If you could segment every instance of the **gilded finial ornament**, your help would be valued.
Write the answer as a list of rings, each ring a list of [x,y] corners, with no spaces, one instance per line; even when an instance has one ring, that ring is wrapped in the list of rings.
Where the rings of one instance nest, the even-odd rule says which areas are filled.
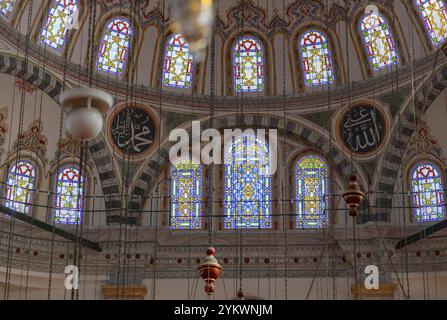
[[[215,283],[220,277],[222,273],[223,269],[221,265],[220,265],[215,257],[216,252],[214,248],[207,248],[207,258],[205,258],[204,262],[199,265],[198,269],[202,278],[206,283],[205,287],[205,291],[208,295],[212,295],[215,291]]]
[[[357,176],[354,174],[350,176],[349,181],[348,187],[345,192],[344,191],[343,197],[348,206],[349,210],[349,215],[353,217],[357,216],[358,212],[359,205],[361,204],[364,198],[364,193],[360,190],[359,185],[357,181]]]

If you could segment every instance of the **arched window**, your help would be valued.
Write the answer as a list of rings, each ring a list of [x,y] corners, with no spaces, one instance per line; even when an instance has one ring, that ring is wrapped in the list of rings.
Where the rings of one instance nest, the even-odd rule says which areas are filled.
[[[189,50],[189,47],[184,38],[181,34],[176,34],[170,37],[165,52],[163,74],[163,85],[168,86],[182,88],[190,88],[192,84],[193,62],[193,58]]]
[[[397,64],[399,59],[393,38],[385,18],[381,15],[376,15],[374,12],[366,15],[360,20],[360,30],[371,67],[375,71],[379,70],[385,67]]]
[[[201,221],[202,184],[202,172],[201,165],[188,161],[180,161],[177,163],[172,165],[170,169],[171,191],[171,228],[176,229],[200,229],[202,224]]]
[[[416,4],[419,13],[424,22],[425,27],[429,35],[433,45],[437,46],[445,41],[447,37],[447,10],[446,6],[445,1],[441,0],[416,0]]]
[[[76,23],[78,10],[78,0],[55,0],[50,7],[46,21],[43,26],[40,38],[40,42],[56,50],[61,51],[65,45],[67,33],[72,25]]]
[[[119,75],[122,75],[125,69],[127,59],[130,47],[130,43],[133,33],[133,29],[128,19],[120,17],[112,20],[107,26],[102,39],[100,46],[97,68],[99,70]]]
[[[11,12],[12,12],[15,2],[15,0],[0,0],[0,13],[6,17],[8,17]]]
[[[426,222],[443,220],[444,216],[444,207],[443,200],[444,196],[442,179],[438,168],[433,164],[429,162],[424,162],[417,165],[414,169],[411,174],[412,206],[414,209],[415,218],[417,222]]]
[[[269,164],[269,156],[268,145],[253,135],[244,133],[238,137],[227,149],[225,153],[225,228],[229,229],[242,228],[271,228],[272,224],[271,209],[271,180]]]
[[[26,214],[30,214],[30,206],[32,202],[32,195],[35,188],[36,176],[36,172],[32,163],[25,160],[21,160],[12,165],[9,170],[8,175],[6,189],[6,197],[5,206],[13,210]]]
[[[264,73],[265,63],[264,65],[265,57],[264,48],[259,39],[249,35],[244,35],[236,40],[232,50],[233,58],[233,69],[234,85],[236,93],[245,92],[260,92],[264,90]]]
[[[55,199],[54,222],[60,224],[80,224],[82,221],[83,195],[84,181],[83,177],[81,177],[79,169],[75,165],[71,165],[60,170],[57,179]]]
[[[326,162],[318,156],[313,154],[308,154],[298,160],[295,171],[296,191],[296,224],[297,228],[321,228],[328,222],[328,168]]]
[[[333,83],[334,79],[334,76],[330,51],[328,42],[326,36],[321,32],[313,30],[311,31],[307,31],[301,36],[299,41],[300,45],[300,50],[302,65],[304,76],[304,82],[306,86],[314,86]]]

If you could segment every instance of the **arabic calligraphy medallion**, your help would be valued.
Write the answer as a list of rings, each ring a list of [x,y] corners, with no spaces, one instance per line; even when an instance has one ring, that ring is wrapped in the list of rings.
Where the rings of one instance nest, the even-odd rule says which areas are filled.
[[[365,155],[375,151],[381,146],[386,136],[386,124],[384,116],[379,109],[368,105],[359,105],[353,107],[345,113],[340,124],[341,136],[343,142],[348,149],[353,152],[361,155]]]
[[[133,106],[119,109],[111,118],[109,130],[111,139],[116,147],[122,154],[134,156],[142,155],[148,151],[154,143],[156,136],[156,128],[154,119],[152,115],[142,107]]]

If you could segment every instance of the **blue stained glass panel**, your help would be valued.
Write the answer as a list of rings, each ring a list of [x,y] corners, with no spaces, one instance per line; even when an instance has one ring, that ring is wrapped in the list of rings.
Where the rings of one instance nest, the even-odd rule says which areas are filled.
[[[35,189],[36,173],[33,165],[30,161],[21,160],[10,167],[8,174],[6,189],[6,197],[5,206],[13,210],[26,214],[30,214],[30,206],[32,202],[32,195]]]
[[[224,201],[225,219],[225,229],[248,228],[256,228],[263,229],[272,227],[271,204],[271,179],[269,167],[269,156],[268,145],[264,142],[256,138],[254,134],[242,134],[227,148],[225,155],[225,197]]]
[[[233,47],[233,73],[235,90],[237,93],[244,92],[260,92],[264,90],[264,60],[265,58],[264,49],[260,41],[256,38],[249,35],[245,35],[236,41]]]
[[[42,30],[40,38],[40,42],[56,50],[61,51],[65,45],[67,34],[69,30],[69,25],[74,23],[75,12],[78,10],[78,0],[54,0],[52,3],[45,23]]]
[[[328,169],[325,161],[318,156],[313,154],[308,154],[303,157],[297,162],[295,171],[296,177],[296,224],[297,228],[320,228],[327,224],[328,216]]]
[[[391,33],[385,18],[383,16],[372,13],[364,16],[360,21],[360,32],[363,38],[366,51],[371,67],[375,71],[397,64],[399,60],[394,40]]]
[[[179,161],[179,162],[171,166],[170,172],[171,190],[171,206],[170,210],[171,214],[171,228],[176,229],[200,229],[202,226],[201,210],[202,206],[202,172],[201,165],[187,161]]]
[[[445,41],[447,37],[447,10],[446,6],[445,1],[441,0],[416,0],[416,4],[418,11],[420,15],[423,20],[426,30],[429,35],[433,45],[437,46]]]
[[[84,182],[79,170],[76,166],[72,165],[61,170],[58,176],[55,198],[54,221],[59,224],[79,224],[82,222],[83,192]]]
[[[193,58],[189,50],[189,47],[184,38],[181,34],[175,34],[169,39],[165,53],[163,71],[163,85],[168,86],[182,88],[190,88],[192,84],[193,62]]]
[[[133,30],[130,21],[125,18],[120,17],[112,20],[107,26],[101,42],[100,47],[97,65],[98,70],[118,75],[122,75],[124,72],[129,52],[131,39],[133,35]]]
[[[437,168],[432,164],[427,161],[416,166],[411,176],[412,199],[414,210],[415,218],[417,222],[430,222],[444,219],[444,194],[441,176]]]

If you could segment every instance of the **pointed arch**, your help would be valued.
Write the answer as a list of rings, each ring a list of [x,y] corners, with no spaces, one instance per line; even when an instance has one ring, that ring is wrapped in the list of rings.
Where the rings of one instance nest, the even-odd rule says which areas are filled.
[[[193,58],[190,52],[188,43],[184,39],[183,35],[179,34],[174,34],[169,39],[166,46],[164,58],[163,73],[163,85],[172,87],[183,88],[191,88],[192,84],[193,70]]]
[[[118,75],[122,75],[125,71],[130,48],[131,41],[134,31],[130,20],[124,17],[115,17],[107,24],[101,40],[97,63],[97,70]]]
[[[415,0],[415,4],[417,8],[418,13],[424,24],[425,29],[428,34],[432,44],[435,46],[442,44],[447,38],[447,8],[444,0]]]
[[[308,153],[299,158],[296,163],[295,170],[296,215],[296,228],[322,228],[327,224],[328,220],[329,197],[328,166],[325,160],[318,155],[312,153]]]
[[[70,164],[60,168],[57,177],[55,194],[54,213],[53,218],[55,223],[60,224],[81,224],[83,219],[82,213],[84,200],[83,202],[85,182],[84,178],[81,174],[78,166],[74,164]]]
[[[78,0],[54,0],[51,4],[49,11],[40,36],[40,43],[50,47],[60,52],[65,47],[67,35],[70,29],[70,25],[77,23],[79,10],[78,5]]]
[[[264,229],[272,227],[271,205],[272,195],[271,180],[269,162],[269,153],[267,143],[259,139],[252,133],[248,133],[244,132],[231,143],[225,152],[225,198],[224,202],[225,218],[225,229],[248,228],[246,229],[255,228]]]
[[[299,50],[305,85],[309,87],[333,83],[335,79],[330,49],[326,34],[317,30],[306,30],[299,38]]]
[[[36,168],[34,164],[27,160],[20,160],[12,163],[8,170],[7,177],[5,206],[13,210],[26,214],[30,214],[30,208],[33,201],[32,197],[36,186]]]
[[[232,49],[233,77],[234,89],[236,93],[249,92],[263,92],[265,85],[265,49],[260,39],[252,35],[247,34],[237,38],[234,42]]]
[[[16,2],[16,0],[0,0],[0,12],[4,17],[8,18],[11,13],[12,12]]]
[[[410,174],[411,205],[414,209],[414,218],[416,222],[422,223],[443,220],[445,215],[444,202],[444,188],[441,173],[437,165],[430,161],[423,161],[416,164]]]
[[[359,21],[359,29],[370,65],[370,66],[373,71],[377,71],[384,68],[395,65],[399,63],[399,58],[394,39],[386,20],[386,19],[382,14],[370,13],[364,15]]]
[[[198,229],[202,228],[202,214],[201,210],[202,204],[202,168],[200,164],[189,161],[180,161],[170,166],[170,192],[171,196],[170,211],[170,225],[172,229]]]

